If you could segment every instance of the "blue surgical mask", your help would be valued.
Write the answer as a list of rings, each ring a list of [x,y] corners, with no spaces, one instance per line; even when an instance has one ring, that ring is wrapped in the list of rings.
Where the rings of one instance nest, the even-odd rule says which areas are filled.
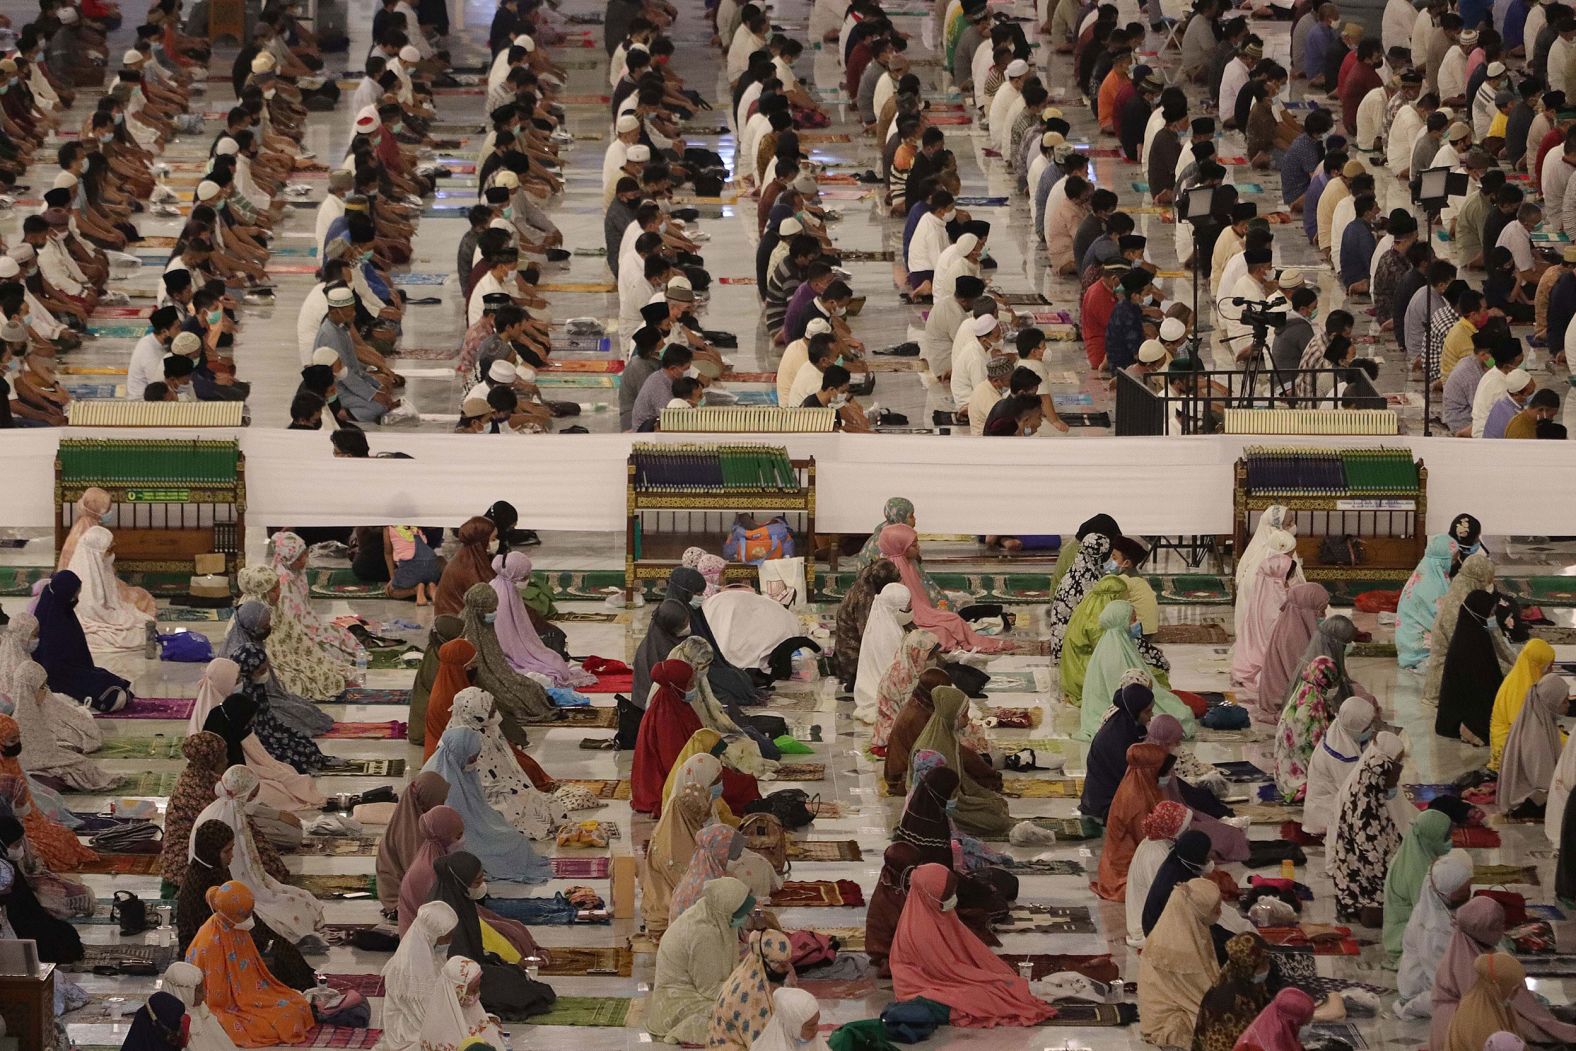
[[[1366,730],[1354,735],[1359,744],[1367,744],[1375,735],[1374,730]]]
[[[1135,622],[1130,624],[1128,630],[1131,637],[1135,640],[1141,639],[1144,633],[1141,622]]]
[[[1393,800],[1397,798],[1399,790],[1398,787],[1392,787],[1386,790],[1385,796],[1387,800]]]
[[[956,812],[958,803],[956,799],[949,799],[945,805],[945,809],[948,814],[952,814]]]
[[[719,783],[711,786],[709,791],[711,799],[717,799],[721,797],[723,792],[723,785]]]
[[[1171,781],[1171,775],[1167,774],[1168,775],[1161,775],[1157,777],[1157,785],[1162,788],[1166,787]]]
[[[1118,563],[1113,559],[1109,559],[1104,562],[1103,567],[1104,572],[1108,574],[1115,574],[1118,570]]]
[[[207,316],[207,322],[211,325],[217,325],[221,323],[223,319],[223,314],[222,309],[216,309],[209,312]]]

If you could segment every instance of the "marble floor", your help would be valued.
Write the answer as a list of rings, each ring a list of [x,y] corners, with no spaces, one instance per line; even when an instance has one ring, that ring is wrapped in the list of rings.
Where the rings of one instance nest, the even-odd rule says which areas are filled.
[[[861,845],[862,861],[795,865],[794,879],[854,879],[869,893],[901,803],[880,794],[878,766],[863,754],[868,731],[850,717],[851,706],[825,679],[814,684],[814,712],[784,712],[799,734],[812,722],[822,731],[806,761],[826,764],[825,780],[796,785],[842,805],[841,817],[818,819],[807,832],[814,839],[853,839]],[[1479,764],[1482,754],[1432,735],[1432,711],[1419,704],[1419,678],[1385,658],[1354,658],[1351,672],[1378,696],[1386,718],[1406,731],[1409,747],[1404,783],[1445,781]],[[1124,944],[1121,907],[1096,900],[1086,888],[1087,876],[1022,876],[1021,900],[1090,906],[1098,924],[1097,935],[1006,935],[1003,952],[1111,953],[1127,980],[1136,979],[1136,960]],[[1005,655],[992,662],[991,671],[1029,673],[1005,691],[991,690],[989,705],[1039,709],[1044,720],[1036,730],[991,731],[1006,751],[1031,738],[1064,757],[1069,775],[1083,770],[1082,745],[1067,738],[1078,713],[1057,701],[1056,669],[1041,657]],[[1135,1028],[944,1031],[945,1046],[1016,1049],[1125,1049],[1145,1046]],[[555,778],[627,778],[629,755],[578,749],[584,730],[533,729],[531,752]],[[152,979],[79,977],[96,1002],[66,1018],[71,1037],[81,1044],[118,1046],[126,1027],[106,1021],[105,1011],[137,1003],[155,984]],[[1542,885],[1518,888],[1533,902],[1550,902],[1553,860],[1540,823],[1498,826],[1504,841],[1500,849],[1472,851],[1477,861],[1534,865]],[[627,1028],[509,1026],[514,1046],[595,1050],[638,1047],[651,1039],[633,1021]],[[102,655],[107,666],[129,678],[142,696],[192,696],[201,666],[152,662],[125,653]],[[613,623],[566,622],[570,652],[628,658],[650,612],[636,609]],[[1203,691],[1228,689],[1225,646],[1167,645],[1176,687]],[[654,957],[637,953],[631,977],[590,976],[549,979],[560,996],[642,997],[650,985]],[[362,600],[316,602],[326,615],[354,611],[417,643],[426,633],[389,627],[396,621],[426,625],[431,616],[407,603]],[[616,920],[609,926],[541,927],[535,933],[546,946],[618,946],[637,934],[637,920]],[[1317,959],[1320,974],[1393,988],[1394,976],[1380,967],[1381,949],[1365,943],[1360,956]],[[1426,1042],[1426,1027],[1381,1017],[1352,1020],[1367,1047],[1415,1048]],[[1304,917],[1315,922],[1334,921],[1332,891],[1321,848],[1313,848],[1296,876],[1315,890]],[[1269,746],[1261,732],[1242,742],[1221,734],[1191,747],[1206,762],[1240,759],[1267,763]],[[823,1021],[827,1026],[874,1015],[891,999],[890,984],[881,982],[860,998],[822,1001]],[[602,810],[577,815],[616,822],[622,833],[607,853],[626,854],[649,833],[650,820],[632,815],[627,802],[612,801]],[[403,741],[324,740],[325,751],[347,757],[403,757],[414,770],[421,753]],[[387,961],[384,955],[338,946],[310,961],[324,974],[375,972]],[[862,927],[864,908],[782,909],[786,927]],[[1091,874],[1098,863],[1098,843],[1067,842],[1046,848],[1005,848],[1015,856],[1079,861]],[[372,857],[311,857],[286,857],[292,873],[370,873]],[[126,888],[147,899],[158,896],[157,876],[86,876],[101,898]],[[183,723],[101,719],[106,737],[183,734]],[[1076,799],[1012,799],[1014,817],[1072,816]],[[376,922],[376,900],[325,902],[328,923]],[[1162,606],[1165,621],[1231,623],[1226,606]],[[540,887],[492,883],[494,895],[538,895],[588,881],[607,896],[607,881],[556,880]],[[404,713],[386,706],[325,705],[338,720],[386,720]],[[118,772],[178,771],[178,761],[108,758],[106,766]],[[408,687],[412,672],[372,670],[367,685],[379,689]],[[1044,635],[1042,608],[1023,606],[1017,633],[1030,638]],[[335,776],[318,780],[324,791],[360,791],[381,781]],[[1570,1002],[1574,982],[1539,979],[1534,988],[1555,1002]],[[120,941],[113,925],[83,925],[85,941]],[[184,622],[179,625],[220,637],[224,624]],[[102,807],[109,797],[72,798],[81,810]],[[1251,839],[1275,839],[1273,823],[1250,828]],[[564,611],[604,611],[599,603],[567,602]],[[1371,615],[1356,616],[1383,641],[1386,634]],[[1379,932],[1357,929],[1358,939],[1371,944]],[[556,545],[571,555],[579,544],[567,539]],[[1227,866],[1241,880],[1248,874],[1241,866]],[[1562,924],[1561,937],[1569,943],[1570,924]],[[381,1002],[373,999],[373,1027]]]

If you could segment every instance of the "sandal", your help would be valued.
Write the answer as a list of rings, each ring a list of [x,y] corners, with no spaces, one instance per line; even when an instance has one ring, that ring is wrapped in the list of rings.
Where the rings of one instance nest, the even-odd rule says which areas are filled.
[[[579,745],[580,749],[593,750],[612,751],[617,750],[616,738],[612,737],[602,739],[586,737],[582,739]]]

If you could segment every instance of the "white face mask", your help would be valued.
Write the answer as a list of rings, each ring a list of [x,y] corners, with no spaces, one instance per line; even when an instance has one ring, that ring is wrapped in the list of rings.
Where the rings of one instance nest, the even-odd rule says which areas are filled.
[[[914,620],[914,615],[912,609],[904,609],[894,612],[894,618],[898,624],[903,625],[911,624]]]
[[[849,399],[847,395],[838,394],[834,396],[829,403],[830,407],[836,408],[840,408],[847,404]]]
[[[957,902],[957,895],[951,895],[939,903],[939,910],[944,913],[952,911],[955,909]]]
[[[234,925],[236,929],[244,931],[251,931],[255,925],[255,916],[249,916],[246,920],[239,922]]]
[[[698,608],[702,605],[703,597],[699,595],[694,595],[689,600],[689,605],[694,608]]]
[[[487,895],[488,889],[486,880],[481,883],[469,888],[469,895],[472,900],[483,900]]]

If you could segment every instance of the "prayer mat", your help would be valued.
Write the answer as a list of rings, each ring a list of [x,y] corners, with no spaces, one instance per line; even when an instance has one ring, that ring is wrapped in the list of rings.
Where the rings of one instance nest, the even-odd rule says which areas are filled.
[[[301,856],[376,856],[378,840],[346,836],[327,836],[305,835],[301,845],[294,853]]]
[[[1350,656],[1355,657],[1368,657],[1394,659],[1397,655],[1397,650],[1394,642],[1371,642],[1359,642],[1354,644]]]
[[[1052,301],[1040,292],[1006,292],[999,294],[999,298],[1005,301],[1009,306],[1031,306],[1050,305]]]
[[[1350,928],[1335,928],[1345,933],[1339,938],[1326,938],[1310,941],[1299,927],[1260,928],[1258,932],[1270,945],[1271,951],[1278,954],[1291,953],[1311,954],[1317,956],[1356,956],[1360,954],[1360,946],[1357,940],[1350,938]]]
[[[1007,870],[1020,875],[1047,875],[1082,876],[1086,874],[1086,870],[1082,863],[1074,860],[1050,859],[1013,859],[1004,866]]]
[[[593,728],[608,729],[617,727],[617,708],[612,706],[583,706],[578,708],[568,708],[556,709],[557,713],[564,717],[555,719],[535,718],[527,719],[523,725],[560,728],[571,727],[585,729]]]
[[[590,293],[599,294],[617,292],[617,286],[611,282],[552,282],[539,284],[539,290],[549,292],[576,293]]]
[[[1133,1024],[1138,1021],[1137,1005],[1132,1003],[1106,1004],[1097,1004],[1071,999],[1057,999],[1050,1002],[1057,1012],[1055,1017],[1047,1020],[1044,1024],[1053,1027],[1069,1026],[1092,1027],[1119,1027]]]
[[[400,740],[406,739],[408,727],[406,722],[396,720],[385,722],[336,722],[321,737],[329,739]]]
[[[596,683],[588,687],[578,687],[580,691],[588,694],[599,693],[628,693],[632,691],[633,679],[633,671],[598,674]],[[608,723],[609,727],[617,723]]]
[[[1083,777],[1057,778],[1035,778],[1004,776],[1002,795],[1011,798],[1034,798],[1075,799],[1080,798],[1084,785]]]
[[[627,944],[622,946],[578,946],[574,947],[544,946],[551,961],[541,967],[540,972],[543,976],[607,976],[630,977],[632,973],[633,950]]]
[[[1146,578],[1160,597],[1160,601],[1172,604],[1226,604],[1231,602],[1233,590],[1229,581],[1225,578],[1211,575],[1187,574],[1174,576],[1155,576]]]
[[[310,594],[315,597],[369,597],[385,595],[386,589],[383,583],[369,583],[361,581],[348,569],[335,569],[327,571],[309,571]]]
[[[587,997],[559,996],[547,1012],[534,1015],[528,1018],[503,1017],[504,1022],[527,1022],[533,1026],[624,1027],[631,1012],[632,1000],[628,997]]]
[[[1457,786],[1447,783],[1431,783],[1427,784],[1407,784],[1401,786],[1403,795],[1419,809],[1425,809],[1430,802],[1437,798],[1444,796],[1454,797],[1459,796],[1460,791]]]
[[[354,991],[367,998],[385,996],[385,984],[381,974],[373,973],[358,973],[356,974],[323,974],[322,977],[332,989],[344,992]]]
[[[856,907],[866,904],[860,884],[849,880],[832,881],[788,881],[771,895],[771,905],[776,909],[799,907],[834,907],[841,906]]]
[[[863,262],[894,261],[895,255],[892,250],[865,250],[843,249],[838,253],[843,262]]]
[[[1226,780],[1233,783],[1256,784],[1271,780],[1271,775],[1252,763],[1245,761],[1230,761],[1213,764]]]
[[[825,763],[800,762],[781,762],[778,767],[773,778],[776,782],[808,782],[825,780],[826,768]]]
[[[376,883],[374,875],[292,874],[289,884],[306,890],[319,900],[334,900],[350,898],[371,898],[376,896]]]
[[[626,614],[586,611],[560,611],[552,618],[556,622],[564,622],[628,623],[629,619]]]
[[[1151,637],[1154,642],[1165,645],[1178,644],[1194,644],[1223,645],[1230,642],[1230,635],[1223,625],[1212,621],[1198,624],[1177,623],[1161,625]]]
[[[110,790],[111,794],[129,796],[169,796],[178,778],[178,771],[146,771],[138,773],[126,775]]]
[[[805,978],[801,972],[797,987],[811,993],[819,1000],[826,1001],[849,1000],[859,1000],[876,993],[878,987],[874,979],[869,977],[853,979],[823,979]]]
[[[1281,839],[1273,840],[1249,840],[1249,857],[1242,863],[1249,868],[1260,868],[1279,864],[1289,859],[1297,865],[1306,864],[1306,855],[1298,844]]]
[[[792,861],[807,862],[824,862],[861,861],[863,857],[861,849],[855,840],[789,840],[787,857]]]
[[[1053,906],[1028,903],[1020,901],[1012,906],[1006,920],[993,923],[992,930],[1003,933],[1092,934],[1097,931],[1089,908],[1081,906]]]
[[[1030,693],[1037,692],[1034,673],[1030,671],[1002,671],[992,673],[985,686],[986,693],[994,691],[1003,692]]]
[[[811,802],[809,805],[817,818],[838,819],[845,817],[842,802],[822,800],[818,802]]]
[[[1077,816],[1064,818],[1038,817],[1027,819],[1032,821],[1036,826],[1055,832],[1059,839],[1072,841],[1101,838],[1104,833],[1103,825],[1090,818]],[[997,835],[978,836],[983,840],[993,842],[1008,842],[1008,833]]]
[[[1312,1024],[1309,1028],[1318,1035],[1342,1041],[1354,1051],[1366,1051],[1370,1046],[1360,1032],[1356,1024],[1349,1022],[1321,1022]]]
[[[1070,427],[1091,428],[1109,428],[1113,426],[1110,414],[1104,411],[1090,412],[1058,412],[1058,417]]]
[[[111,713],[95,713],[96,717],[111,719],[154,719],[185,720],[189,718],[195,705],[195,698],[153,697],[134,697],[122,710]]]
[[[401,361],[443,361],[456,360],[459,352],[455,349],[436,347],[415,347],[400,350],[397,355]]]
[[[1022,962],[1029,961],[1033,966],[1033,979],[1037,980],[1051,974],[1069,971],[1079,973],[1093,980],[1108,983],[1120,980],[1120,970],[1110,955],[1014,954],[1001,954],[1001,958],[1016,971]]]
[[[821,710],[822,698],[816,694],[803,694],[785,695],[778,693],[766,701],[763,707],[766,711],[779,712],[812,712]]]
[[[1040,708],[1008,707],[994,707],[982,705],[981,717],[986,727],[1006,729],[1031,729],[1039,726],[1043,718],[1043,713]]]
[[[167,607],[159,610],[157,620],[162,623],[169,622],[208,622],[227,621],[233,614],[233,608],[207,609],[184,607]]]
[[[1477,864],[1474,869],[1471,882],[1472,886],[1525,885],[1539,887],[1540,883],[1536,867],[1529,865]]]
[[[363,1029],[334,1026],[316,1025],[307,1032],[304,1042],[293,1046],[311,1048],[356,1049],[369,1049],[375,1046],[381,1037],[382,1029]]]
[[[376,705],[395,705],[408,707],[410,702],[410,689],[380,689],[350,688],[345,691],[341,699],[345,704]]]
[[[177,949],[173,946],[160,946],[130,943],[109,945],[84,943],[84,959],[61,967],[65,970],[79,972],[89,972],[99,966],[113,966],[123,961],[151,963],[160,974],[177,958]]]
[[[148,758],[178,760],[183,759],[181,747],[186,739],[186,735],[157,735],[153,737],[126,737],[112,736],[105,739],[102,746],[94,755],[99,758]]]
[[[376,670],[415,669],[421,662],[423,655],[420,650],[412,647],[406,649],[386,649],[369,651],[369,669]],[[412,654],[412,660],[403,659],[407,653]]]
[[[1376,985],[1343,978],[1316,976],[1311,978],[1298,980],[1294,984],[1312,996],[1317,1004],[1333,994],[1339,994],[1346,990],[1361,990],[1383,997],[1394,997],[1397,991]]]
[[[609,877],[611,859],[605,856],[597,857],[573,856],[571,857],[554,857],[550,859],[555,879],[599,879]]]
[[[402,758],[385,759],[371,758],[350,758],[345,760],[346,765],[335,768],[327,768],[317,771],[316,776],[400,777],[405,773],[406,760]]]
[[[955,203],[962,207],[1006,207],[1008,203],[1008,197],[988,196],[965,196],[957,199]],[[953,123],[969,123],[969,119],[965,119]],[[1032,302],[1044,302],[1043,298]]]
[[[1539,954],[1535,955],[1518,955],[1517,958],[1524,966],[1529,977],[1569,977],[1576,976],[1576,955],[1566,954]]]
[[[1457,827],[1452,829],[1452,845],[1457,848],[1470,849],[1490,849],[1499,848],[1503,843],[1500,835],[1495,829],[1478,826],[1471,827]]]
[[[559,779],[555,783],[560,786],[573,786],[582,788],[591,793],[595,798],[603,800],[628,800],[631,796],[631,782],[626,779]]]

